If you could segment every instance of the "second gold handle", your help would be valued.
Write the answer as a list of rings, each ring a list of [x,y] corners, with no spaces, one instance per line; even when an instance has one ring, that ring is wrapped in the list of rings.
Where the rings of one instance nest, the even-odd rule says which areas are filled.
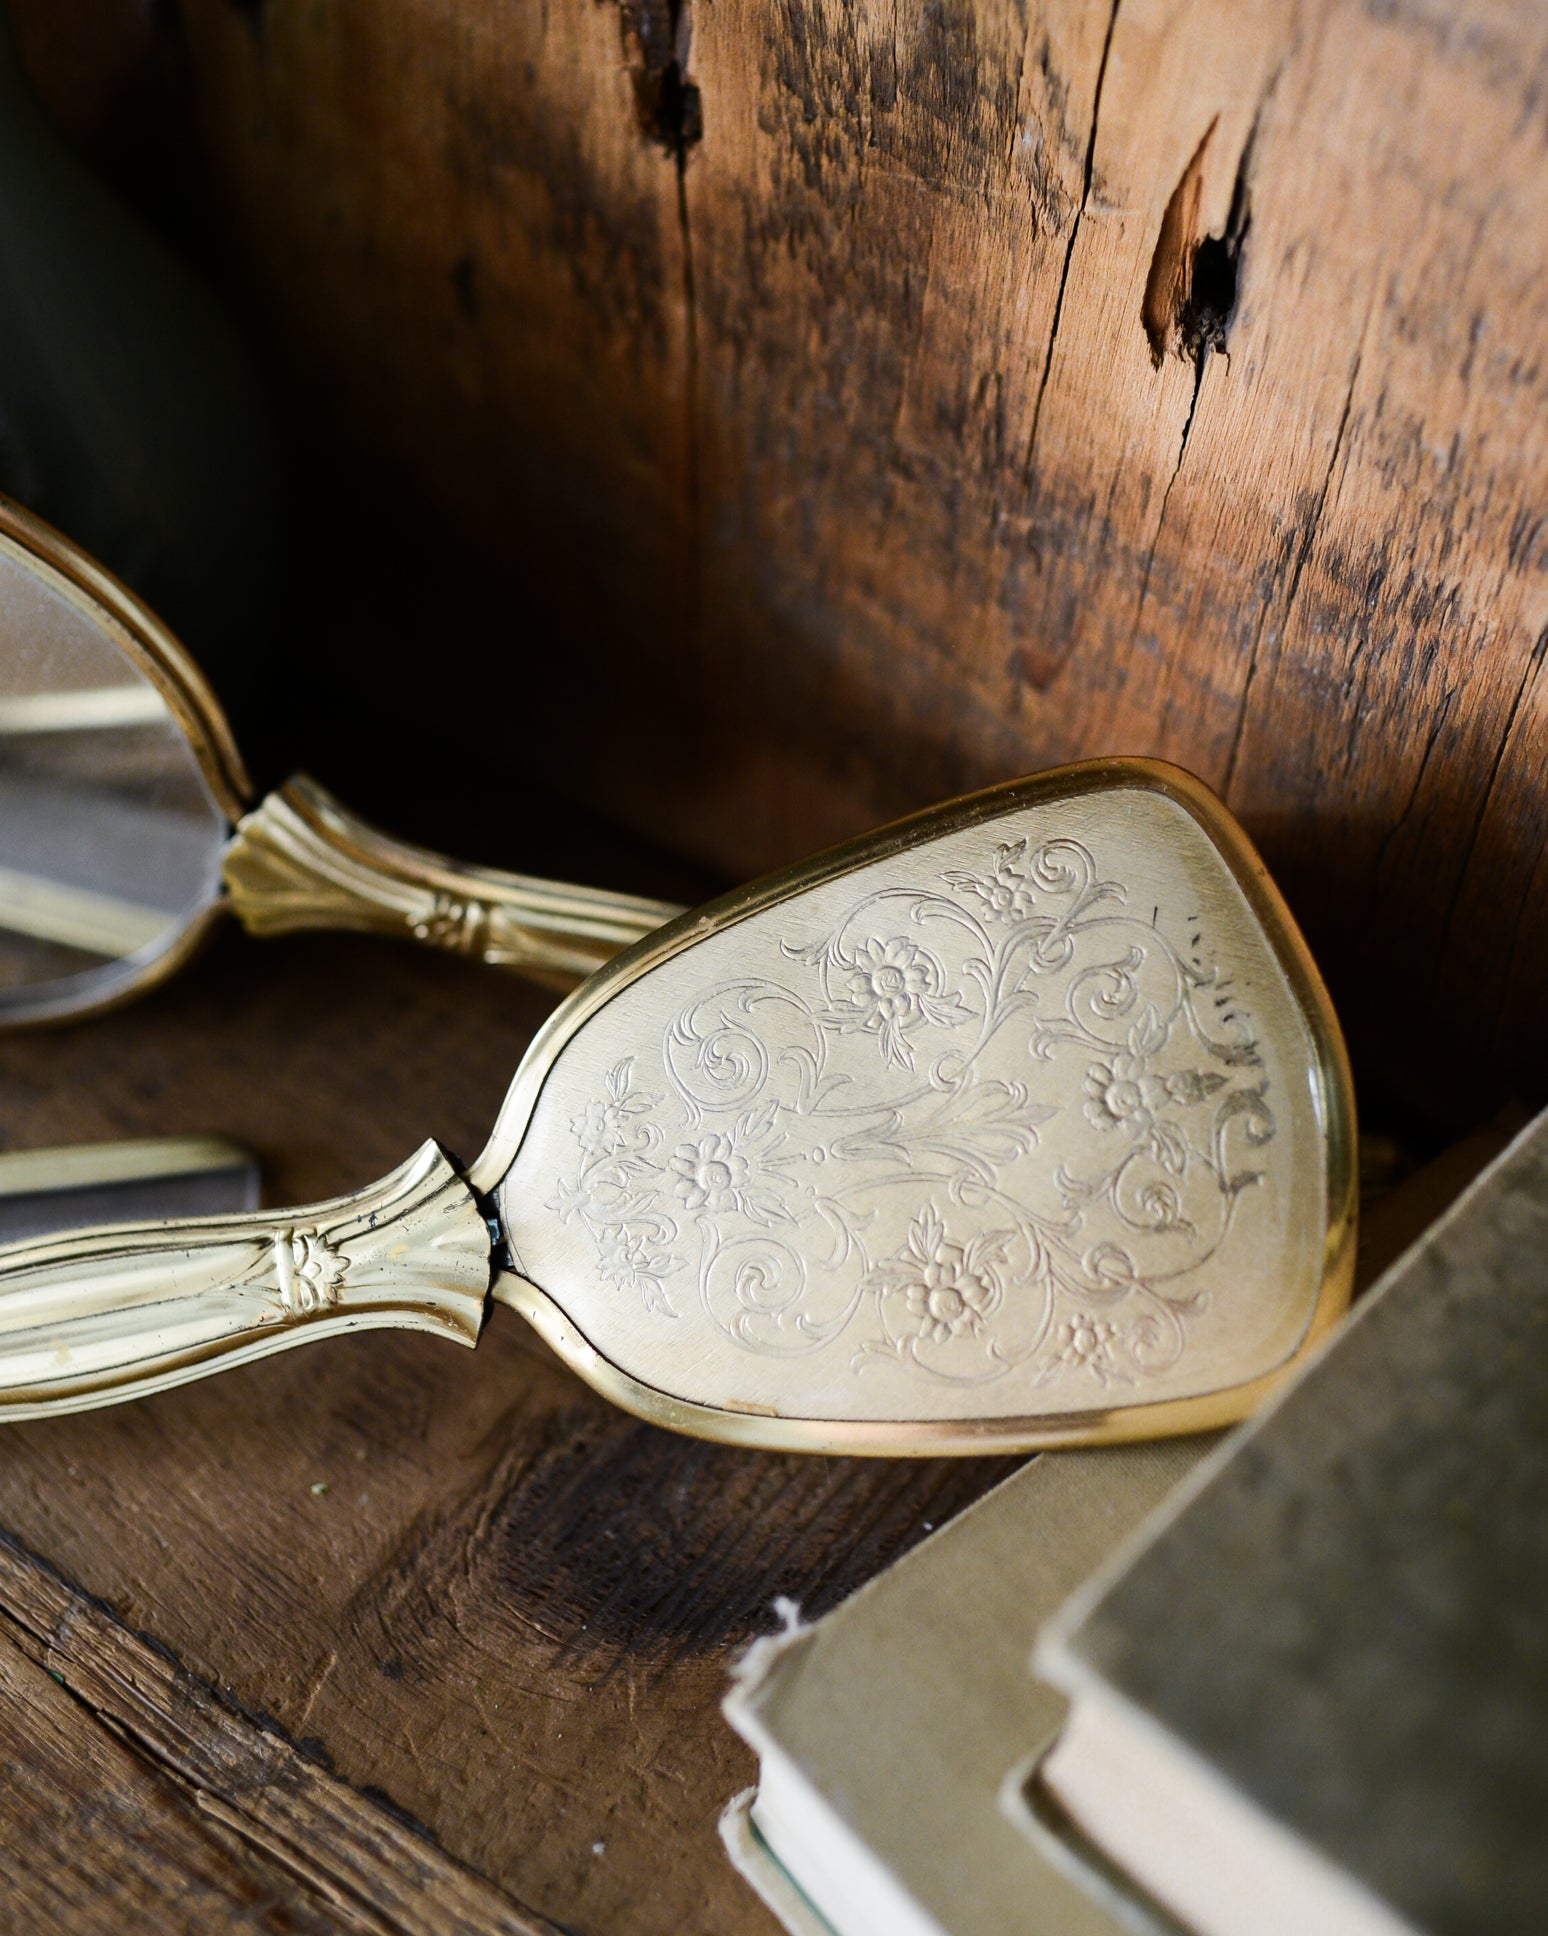
[[[623,949],[683,912],[676,904],[454,863],[438,854],[395,840],[356,816],[307,775],[296,775],[242,819],[223,860],[223,876],[232,907],[248,931],[260,935],[315,928],[352,928],[401,935],[508,968],[549,986],[567,990]]]

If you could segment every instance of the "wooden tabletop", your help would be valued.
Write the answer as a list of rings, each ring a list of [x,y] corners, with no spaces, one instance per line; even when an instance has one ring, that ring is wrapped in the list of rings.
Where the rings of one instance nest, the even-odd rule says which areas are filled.
[[[616,1413],[558,1364],[510,1311],[497,1308],[475,1353],[404,1332],[365,1334],[290,1353],[133,1405],[5,1429],[0,1474],[0,1746],[13,1772],[0,1786],[0,1929],[71,1931],[571,1931],[623,1936],[769,1936],[775,1926],[722,1856],[715,1819],[755,1771],[717,1711],[729,1662],[750,1637],[775,1625],[774,1596],[825,1609],[1009,1469],[1008,1460],[904,1464],[744,1453],[675,1437]],[[495,972],[355,937],[258,944],[230,934],[169,988],[109,1018],[0,1042],[0,1140],[14,1148],[132,1135],[220,1131],[261,1156],[270,1204],[301,1203],[369,1183],[433,1134],[466,1160],[476,1153],[547,997]]]

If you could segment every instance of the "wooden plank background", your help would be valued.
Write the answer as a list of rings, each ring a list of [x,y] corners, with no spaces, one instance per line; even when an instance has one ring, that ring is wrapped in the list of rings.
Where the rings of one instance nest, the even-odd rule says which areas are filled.
[[[257,333],[283,357],[292,403],[390,507],[393,537],[343,567],[402,586],[402,521],[444,569],[402,637],[324,634],[299,667],[303,692],[320,659],[388,716],[378,743],[402,769],[398,817],[414,815],[412,771],[437,733],[552,782],[727,875],[742,875],[949,791],[1076,756],[1127,750],[1175,757],[1223,792],[1260,843],[1333,980],[1366,1082],[1439,1119],[1474,1119],[1507,1089],[1541,1093],[1548,1073],[1548,889],[1541,779],[1548,742],[1548,298],[1547,17],[1527,0],[952,0],[905,10],[876,0],[384,0],[371,6],[187,0],[159,58],[177,63],[213,227]],[[21,0],[19,15],[64,106],[101,129],[143,61],[46,57],[61,10]],[[153,15],[143,0],[70,0],[89,19]],[[438,682],[423,681],[425,633],[436,637]]]

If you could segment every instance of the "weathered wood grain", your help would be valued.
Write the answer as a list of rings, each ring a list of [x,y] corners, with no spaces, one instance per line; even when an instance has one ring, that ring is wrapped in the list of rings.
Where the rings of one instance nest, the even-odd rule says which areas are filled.
[[[135,1634],[15,1542],[0,1539],[0,1711],[7,1740],[12,1821],[5,1845],[24,1857],[20,1876],[8,1860],[0,1927],[81,1929],[97,1922],[106,1929],[347,1929],[374,1936],[554,1936],[553,1926],[526,1914],[475,1875],[446,1858],[422,1830],[334,1777],[272,1727],[235,1709],[189,1675],[166,1650]],[[36,1832],[43,1823],[63,1828],[44,1842]],[[232,1861],[233,1840],[247,1861]]]
[[[962,785],[1086,751],[1156,750],[1195,766],[1244,812],[1328,962],[1366,1075],[1427,1109],[1463,1114],[1548,1074],[1548,879],[1542,859],[1545,708],[1544,20],[1527,6],[1126,0],[894,10],[807,0],[632,4],[385,0],[369,10],[185,0],[187,74],[230,247],[305,407],[398,512],[367,549],[325,517],[307,540],[337,584],[288,645],[297,695],[363,694],[294,722],[310,748],[382,770],[370,807],[417,836],[469,842],[420,779],[440,740],[522,777],[535,766],[682,849],[739,872]],[[341,1924],[364,1900],[297,1877],[256,1822],[276,1784],[210,1815],[207,1761],[168,1725],[251,1723],[245,1754],[424,1825],[431,1860],[573,1930],[767,1936],[771,1925],[720,1858],[713,1816],[751,1770],[715,1712],[727,1659],[781,1591],[823,1607],[993,1478],[993,1469],[777,1459],[675,1441],[607,1412],[501,1310],[474,1355],[381,1335],[298,1353],[130,1408],[6,1431],[0,1527],[73,1581],[76,1694],[0,1647],[0,1746],[37,1775],[0,1794],[0,1847],[56,1849],[76,1888],[61,1927],[114,1928],[106,1884],[128,1823],[143,1824],[145,1903],[182,1868],[203,1927]],[[544,999],[485,973],[358,942],[229,943],[148,1005],[70,1032],[0,1043],[0,1135],[14,1144],[217,1129],[259,1149],[275,1202],[357,1188],[432,1133],[466,1156],[478,1147]],[[505,825],[474,830],[481,859],[539,865],[510,803]],[[140,1632],[178,1661],[109,1687]],[[372,703],[430,645],[437,683]]]
[[[1548,589],[1523,545],[1548,482],[1539,361],[1545,338],[1543,133],[1532,94],[1545,57],[1541,18],[1524,8],[1473,9],[1451,30],[1416,9],[1123,4],[1114,8],[946,9],[897,34],[887,9],[707,7],[695,41],[707,136],[692,173],[706,501],[730,508],[704,559],[711,654],[766,718],[782,685],[775,765],[825,759],[851,709],[852,769],[890,804],[926,775],[942,789],[1016,767],[1121,747],[1180,759],[1224,791],[1262,843],[1333,974],[1363,1062],[1425,1101],[1478,1093],[1481,1050],[1525,1050],[1539,1082],[1542,1045],[1509,981],[1543,840],[1541,650]],[[1193,240],[1226,234],[1238,205],[1237,303],[1215,351],[1152,358],[1142,307],[1169,205],[1193,164]],[[791,618],[777,655],[769,643],[769,612]]]
[[[143,1762],[0,1632],[0,1747],[6,1773],[0,1784],[0,1844],[4,1850],[4,1876],[0,1891],[0,1928],[12,1936],[200,1936],[212,1929],[263,1932],[263,1936],[356,1936],[363,1926],[331,1914],[288,1874],[257,1857],[218,1823],[205,1817],[175,1783]]]
[[[399,0],[366,10],[192,0],[183,10],[191,87],[231,250],[306,399],[448,561],[430,606],[451,705],[439,725],[486,739],[491,701],[509,709],[499,751],[723,869],[741,874],[943,792],[1060,759],[1125,749],[1173,756],[1226,792],[1260,842],[1328,967],[1366,1075],[1435,1114],[1476,1115],[1498,1091],[1548,1079],[1548,1021],[1534,995],[1548,965],[1548,881],[1539,777],[1548,743],[1544,244],[1548,223],[1542,94],[1548,27],[1526,0],[1477,0],[1459,9],[1346,0],[956,0],[920,11],[828,0],[549,0],[542,7]],[[374,662],[403,669],[423,635],[417,623]],[[423,734],[423,710],[394,727],[406,757]]]
[[[57,1584],[15,1582],[0,1549],[0,1608],[68,1659],[45,1662],[188,1790],[223,1797],[221,1819],[343,1901],[409,1915],[386,1883],[418,1843],[394,1840],[358,1796],[404,1811],[432,1835],[451,1905],[463,1902],[461,1871],[563,1928],[631,1936],[769,1936],[770,1922],[724,1860],[714,1821],[751,1766],[717,1713],[729,1657],[771,1621],[776,1594],[826,1607],[1009,1469],[1005,1460],[904,1464],[769,1456],[710,1446],[642,1427],[592,1396],[502,1307],[472,1353],[406,1334],[363,1334],[231,1372],[139,1404],[8,1429],[0,1462],[0,1528],[101,1605],[63,1604]],[[489,971],[368,940],[249,942],[231,936],[180,981],[137,1007],[74,1029],[0,1042],[0,1123],[11,1142],[34,1144],[199,1123],[247,1142],[265,1158],[271,1201],[302,1200],[363,1183],[429,1130],[466,1154],[477,1149],[545,998]],[[172,1652],[178,1668],[135,1654],[135,1633]],[[306,1835],[335,1851],[304,1871]]]
[[[508,689],[567,668],[571,699],[530,751],[633,816],[740,869],[934,792],[1041,760],[1124,745],[1174,754],[1226,788],[1264,844],[1332,969],[1365,1067],[1431,1107],[1475,1108],[1493,1087],[1541,1079],[1536,987],[1547,941],[1539,860],[1542,410],[1534,407],[1542,211],[1532,88],[1543,57],[1529,9],[1482,5],[1445,24],[1418,10],[1286,5],[938,10],[895,31],[890,13],[718,2],[693,17],[551,7],[540,19],[396,0],[364,26],[281,3],[243,9],[194,7],[192,65],[241,252],[327,412],[483,548],[512,603],[447,615],[465,672]],[[1164,262],[1180,301],[1191,242],[1235,244],[1236,312],[1177,325],[1157,370],[1143,308]],[[663,143],[659,94],[687,20],[700,119]],[[660,753],[646,786],[604,714]],[[685,718],[699,734],[691,767],[673,751]],[[457,296],[489,264],[484,307]]]
[[[460,670],[532,706],[524,675],[539,637],[557,658],[600,630],[620,644],[646,628],[652,649],[603,655],[614,704],[631,706],[682,665],[692,561],[689,266],[679,217],[680,179],[656,129],[665,8],[582,5],[466,8],[455,0],[414,0],[413,12],[220,3],[184,15],[198,120],[209,154],[223,154],[240,128],[242,188],[222,198],[230,252],[250,269],[259,315],[279,319],[301,408],[359,454],[359,409],[376,420],[369,467],[386,464],[389,496],[401,491],[418,540],[451,561],[436,631],[485,641]],[[386,640],[386,664],[404,667],[403,641]],[[352,345],[343,382],[333,360],[343,340]],[[520,746],[519,758],[546,764],[541,748]]]

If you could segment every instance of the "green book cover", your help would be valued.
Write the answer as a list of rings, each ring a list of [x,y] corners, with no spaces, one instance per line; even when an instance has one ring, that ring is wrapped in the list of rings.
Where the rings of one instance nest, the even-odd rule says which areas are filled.
[[[1449,1936],[1541,1931],[1548,1922],[1548,1115],[1529,1127],[1383,1281],[1270,1411],[1226,1442],[1146,1540],[1082,1592],[1045,1639],[1038,1666],[1075,1704],[1064,1741],[1045,1767],[1045,1782],[1093,1840],[1189,1922],[1246,1936],[1277,1930],[1414,1930]]]

